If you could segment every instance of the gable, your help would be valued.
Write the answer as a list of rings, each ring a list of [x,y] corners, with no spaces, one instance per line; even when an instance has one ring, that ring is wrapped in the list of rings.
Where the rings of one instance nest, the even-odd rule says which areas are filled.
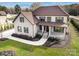
[[[28,20],[32,25],[33,25],[29,20],[30,19],[26,18],[22,13],[19,13],[14,20],[13,23],[19,18],[20,21],[20,17],[24,17],[24,19]]]
[[[21,14],[32,24],[38,23],[37,22],[37,18],[31,13],[33,12],[22,12],[18,14],[16,18],[15,18],[13,22],[15,22],[15,21],[19,16]]]

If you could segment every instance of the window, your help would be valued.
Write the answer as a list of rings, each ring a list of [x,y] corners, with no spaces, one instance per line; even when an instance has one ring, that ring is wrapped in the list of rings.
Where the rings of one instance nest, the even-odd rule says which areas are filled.
[[[21,26],[18,26],[17,28],[18,32],[22,32],[22,30]]]
[[[20,22],[24,22],[24,17],[20,17]]]
[[[45,21],[45,17],[39,17],[40,22],[41,21]]]
[[[56,22],[64,23],[63,22],[63,17],[56,17]]]
[[[51,22],[51,17],[47,17],[47,21],[50,22]]]
[[[24,31],[25,33],[29,33],[28,27],[24,27]]]
[[[54,27],[54,32],[64,32],[64,28],[62,27]]]
[[[40,25],[39,24],[39,29],[42,30],[42,26]]]

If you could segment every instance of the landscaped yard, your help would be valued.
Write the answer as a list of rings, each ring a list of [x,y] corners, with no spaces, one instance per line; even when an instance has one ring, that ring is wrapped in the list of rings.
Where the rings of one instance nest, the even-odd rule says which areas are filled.
[[[7,24],[0,24],[0,32],[8,30],[14,28],[14,25],[9,23],[5,23]]]
[[[51,56],[55,55],[53,56],[59,56],[60,55],[61,56],[66,55],[64,56],[69,55],[79,55],[79,33],[77,32],[76,31],[72,25],[70,24],[71,38],[71,42],[69,47],[63,48],[52,48],[42,47],[38,47],[30,45],[25,44],[11,40],[0,41],[0,51],[9,50],[11,50],[16,51],[16,55],[22,56],[22,55],[26,56],[25,55],[35,56],[39,55],[40,56],[47,56],[47,55]]]

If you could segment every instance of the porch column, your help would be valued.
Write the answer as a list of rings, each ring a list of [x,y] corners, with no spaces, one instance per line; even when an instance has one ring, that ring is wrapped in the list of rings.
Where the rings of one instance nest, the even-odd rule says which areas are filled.
[[[49,37],[51,34],[51,26],[49,26]]]
[[[65,26],[64,28],[64,32],[63,37],[65,37],[66,31],[67,30]]]
[[[64,29],[64,35],[67,31],[67,28],[65,26]]]
[[[44,31],[44,26],[42,26],[42,34]]]

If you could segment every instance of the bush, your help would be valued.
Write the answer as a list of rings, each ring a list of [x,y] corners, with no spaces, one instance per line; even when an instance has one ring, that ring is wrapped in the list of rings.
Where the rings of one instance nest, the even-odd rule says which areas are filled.
[[[12,36],[24,39],[30,40],[34,39],[32,37],[25,35],[17,34],[13,33],[15,34],[12,34]]]
[[[34,38],[39,38],[39,40],[42,36],[43,35],[37,34],[36,35]]]
[[[0,27],[0,32],[4,31],[3,30],[3,27],[1,25]]]
[[[77,30],[79,31],[79,24],[77,23],[78,22],[73,19],[70,20],[72,21],[70,21]]]
[[[12,24],[10,24],[10,29],[14,28],[14,25]]]
[[[48,41],[53,42],[54,41],[59,42],[60,40],[60,39],[52,37],[50,37],[49,36]]]

